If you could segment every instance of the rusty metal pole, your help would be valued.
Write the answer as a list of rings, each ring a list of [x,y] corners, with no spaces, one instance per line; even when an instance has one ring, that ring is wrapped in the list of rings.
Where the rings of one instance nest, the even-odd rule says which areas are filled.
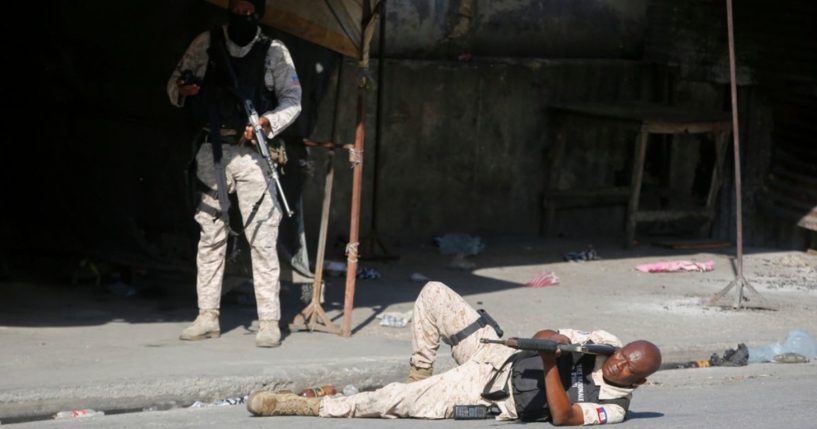
[[[354,171],[353,175],[350,230],[349,241],[346,248],[347,262],[346,283],[344,305],[344,314],[342,326],[342,336],[347,337],[351,335],[351,318],[353,307],[357,267],[359,243],[360,210],[363,174],[363,154],[365,133],[364,118],[364,87],[360,85],[358,89],[357,112],[357,122],[354,147],[350,152],[350,158]]]
[[[346,248],[347,260],[346,285],[344,303],[344,312],[341,335],[348,338],[351,334],[351,318],[353,309],[357,267],[359,255],[359,242],[360,210],[363,176],[363,160],[365,133],[365,108],[364,104],[366,83],[365,73],[361,73],[358,83],[357,114],[357,123],[355,131],[355,139],[354,148],[350,150],[349,157],[354,171],[353,175],[349,241]],[[367,63],[366,53],[366,28],[371,18],[372,14],[369,0],[364,0],[362,5],[361,28],[361,67],[366,67]],[[361,68],[361,72],[366,70]]]

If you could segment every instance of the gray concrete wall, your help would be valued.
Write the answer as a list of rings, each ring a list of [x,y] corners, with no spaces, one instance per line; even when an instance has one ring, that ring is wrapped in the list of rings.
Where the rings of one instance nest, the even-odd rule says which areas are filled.
[[[362,220],[362,235],[368,234],[372,213],[372,199],[376,201],[377,231],[392,242],[422,242],[445,232],[464,232],[488,235],[535,234],[540,232],[543,193],[547,169],[546,154],[550,144],[547,104],[558,101],[651,99],[657,69],[651,64],[617,60],[597,61],[507,60],[485,62],[458,62],[387,60],[380,85],[384,93],[382,133],[375,162],[375,90],[367,92],[366,142]],[[593,187],[628,179],[632,140],[626,136],[580,129],[571,139],[571,155],[562,167],[565,171],[562,187]],[[591,210],[559,214],[560,229],[567,234],[621,234],[623,209],[601,210],[602,216]],[[336,177],[330,237],[348,233],[351,172],[345,153],[336,157]],[[351,63],[346,63],[343,74],[337,140],[341,143],[353,143],[355,92]],[[308,231],[317,231],[324,177],[320,173],[308,180],[305,211]],[[321,118],[313,138],[329,141],[334,97],[327,97],[321,108]],[[315,172],[323,172],[323,150],[312,150]],[[377,173],[377,195],[374,199],[375,169]]]
[[[647,0],[473,0],[473,15],[465,33],[454,40],[447,39],[459,18],[457,13],[461,0],[413,0],[409,1],[389,1],[387,5],[387,46],[389,55],[402,57],[439,58],[466,52],[481,56],[508,57],[577,58],[636,58],[640,56],[646,24]]]

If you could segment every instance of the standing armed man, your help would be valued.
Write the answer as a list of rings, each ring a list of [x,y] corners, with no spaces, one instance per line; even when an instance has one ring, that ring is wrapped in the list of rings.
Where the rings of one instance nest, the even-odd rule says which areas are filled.
[[[191,326],[185,329],[179,337],[183,340],[197,340],[220,336],[219,309],[228,238],[231,231],[223,201],[228,202],[227,193],[236,192],[245,236],[250,245],[255,292],[260,327],[256,337],[256,346],[273,347],[280,345],[279,264],[276,247],[281,211],[274,187],[268,183],[269,166],[256,150],[251,127],[243,107],[242,98],[250,99],[258,112],[263,112],[258,121],[270,140],[295,121],[301,109],[301,87],[289,51],[280,41],[270,39],[262,33],[258,24],[265,11],[265,0],[230,0],[229,5],[229,24],[201,34],[194,39],[168,81],[167,90],[171,103],[180,107],[190,102],[196,120],[203,124],[204,141],[196,157],[198,181],[205,188],[195,218],[201,228],[197,259],[197,287],[199,314]],[[219,181],[227,189],[218,189]]]
[[[430,282],[423,289],[415,302],[412,336],[413,352],[410,359],[409,383],[392,383],[378,390],[347,396],[312,398],[262,391],[251,394],[247,406],[253,415],[299,415],[329,417],[403,417],[437,419],[452,418],[456,405],[480,405],[494,407],[497,420],[549,420],[556,425],[584,425],[622,422],[625,418],[633,390],[646,381],[646,377],[658,370],[661,362],[661,353],[655,345],[647,341],[636,341],[618,349],[610,357],[585,354],[517,351],[501,344],[482,344],[480,339],[498,339],[490,318],[479,314],[458,295],[442,283]],[[538,332],[533,338],[550,340],[563,344],[592,343],[622,346],[618,339],[605,331],[585,332],[567,329],[558,331],[546,330]],[[433,375],[433,366],[441,340],[452,345],[452,355],[458,366],[441,374]]]

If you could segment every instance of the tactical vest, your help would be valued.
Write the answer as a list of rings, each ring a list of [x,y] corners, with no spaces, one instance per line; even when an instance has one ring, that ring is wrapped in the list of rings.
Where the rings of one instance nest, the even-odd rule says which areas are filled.
[[[528,421],[539,420],[546,420],[550,418],[545,388],[544,375],[544,365],[540,356],[534,352],[519,352],[513,358],[511,374],[513,395],[516,405],[516,409],[519,419]],[[557,366],[563,386],[567,389],[566,393],[571,403],[584,402],[603,404],[616,404],[627,410],[630,401],[628,397],[615,399],[600,400],[599,395],[601,387],[595,384],[592,377],[596,356],[588,354],[581,355],[580,359],[574,361],[573,353],[564,353],[557,358]]]
[[[212,104],[217,106],[218,116],[221,128],[230,128],[242,133],[248,121],[243,108],[243,98],[251,98],[259,114],[270,110],[278,103],[274,93],[266,88],[264,77],[266,56],[272,40],[262,34],[247,54],[240,58],[226,55],[237,79],[238,88],[234,90],[228,67],[224,64],[223,55],[219,55],[215,50],[218,45],[227,52],[225,38],[221,26],[210,30],[211,41],[208,50],[208,66],[203,80],[200,96],[192,98],[200,103],[193,107],[194,114],[199,123],[209,125],[210,119],[208,107]]]

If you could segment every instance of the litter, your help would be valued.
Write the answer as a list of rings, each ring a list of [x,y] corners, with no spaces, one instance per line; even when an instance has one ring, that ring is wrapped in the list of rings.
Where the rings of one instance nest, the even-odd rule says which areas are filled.
[[[596,251],[592,246],[588,246],[588,250],[569,252],[563,255],[563,259],[568,262],[581,262],[595,260],[599,259]]]
[[[327,275],[338,277],[342,275],[346,272],[346,264],[342,262],[336,261],[327,260],[324,264],[324,271]]]
[[[249,396],[245,396],[241,397],[230,398],[218,400],[208,403],[196,401],[191,405],[187,408],[201,408],[217,406],[231,406],[236,405],[245,404]]]
[[[55,414],[53,418],[58,420],[62,419],[79,418],[84,418],[97,416],[101,416],[105,415],[104,411],[98,411],[91,409],[78,409],[80,410],[61,411]]]
[[[386,312],[376,316],[380,321],[379,325],[381,326],[401,328],[406,326],[411,320],[413,315],[413,310],[410,310],[404,313],[396,312]]]
[[[728,349],[720,356],[714,352],[708,360],[698,360],[679,365],[678,368],[703,368],[719,366],[731,367],[744,366],[748,364],[749,352],[745,344],[739,343],[736,349]]]
[[[760,347],[749,347],[749,363],[767,362],[792,363],[806,362],[817,357],[817,340],[804,330],[797,329],[789,332],[786,340],[782,343],[775,343]],[[796,354],[802,356],[799,358],[788,354]]]
[[[370,268],[358,267],[357,270],[356,277],[360,279],[377,279],[381,278],[381,274],[377,270]]]
[[[429,278],[424,275],[420,273],[412,273],[409,280],[420,283],[425,283],[431,280]]]
[[[647,273],[666,272],[705,272],[712,271],[714,267],[714,261],[697,262],[682,260],[677,260],[675,261],[663,261],[654,263],[642,264],[636,266],[635,269],[638,271]]]
[[[559,284],[559,280],[558,276],[554,273],[550,271],[544,271],[532,279],[527,282],[524,287],[533,288],[540,288]]]
[[[324,271],[328,276],[339,277],[345,274],[347,267],[344,263],[336,261],[325,261],[324,266]],[[356,278],[363,279],[378,279],[382,276],[378,271],[373,268],[369,268],[358,266],[356,273]]]
[[[467,255],[477,255],[486,247],[479,236],[471,236],[467,234],[454,234],[450,233],[433,239],[435,244],[439,247],[441,254],[446,255],[460,254]]]

